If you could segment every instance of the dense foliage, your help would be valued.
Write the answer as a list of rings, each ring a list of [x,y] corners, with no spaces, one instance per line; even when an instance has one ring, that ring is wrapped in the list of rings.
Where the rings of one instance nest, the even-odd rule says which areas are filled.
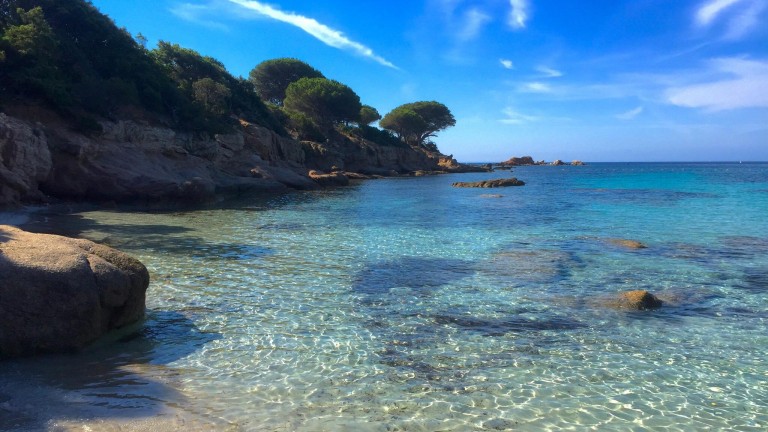
[[[288,130],[298,139],[324,142],[338,126],[345,125],[345,132],[383,145],[398,146],[406,145],[425,146],[436,132],[456,124],[448,108],[437,102],[416,102],[400,106],[382,118],[374,107],[361,104],[359,96],[348,86],[326,78],[315,68],[297,59],[281,58],[262,62],[251,71],[248,79],[233,77],[218,60],[169,42],[160,41],[155,49],[147,50],[147,39],[139,34],[135,38],[85,0],[0,0],[0,104],[43,105],[58,112],[82,131],[99,130],[98,118],[116,119],[135,114],[155,119],[177,129],[213,133],[231,130],[240,118],[284,134]],[[385,131],[370,125],[378,120]]]
[[[380,122],[381,127],[390,130],[406,143],[413,146],[422,146],[426,144],[428,138],[434,137],[437,132],[455,125],[455,119],[449,109],[441,103],[433,101],[422,101],[402,105],[394,109],[383,118]]]
[[[150,52],[124,29],[120,29],[88,2],[81,0],[0,0],[0,100],[37,101],[74,120],[81,126],[97,127],[94,116],[114,117],[121,108],[134,106],[168,119],[173,126],[184,129],[217,131],[232,123],[228,119],[231,111],[252,121],[277,130],[283,130],[246,81],[232,77],[219,62],[174,45],[161,43],[157,50]],[[208,77],[214,82],[199,83],[195,91],[193,83]],[[189,66],[193,70],[182,72],[181,68]]]
[[[286,96],[286,89],[292,83],[302,78],[324,78],[323,74],[308,64],[297,59],[289,58],[279,58],[270,60],[264,61],[251,70],[249,77],[255,88],[259,96],[265,101],[281,106]]]
[[[382,118],[379,112],[375,108],[368,105],[362,105],[359,115],[359,121],[360,125],[369,125],[374,122],[379,120]]]
[[[357,122],[360,113],[361,105],[359,96],[349,87],[337,81],[324,78],[302,78],[288,85],[284,104],[285,108],[301,112],[310,117],[321,128],[328,130],[335,124],[343,122]]]

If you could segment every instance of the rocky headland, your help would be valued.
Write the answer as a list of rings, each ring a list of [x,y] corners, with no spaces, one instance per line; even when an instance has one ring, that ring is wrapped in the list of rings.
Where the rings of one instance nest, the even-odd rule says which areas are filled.
[[[280,135],[269,129],[241,120],[239,129],[229,134],[206,135],[189,133],[137,120],[100,121],[101,132],[89,135],[77,132],[53,114],[35,110],[33,115],[24,117],[0,113],[0,207],[58,199],[73,201],[163,203],[191,203],[207,201],[221,195],[257,191],[279,191],[345,184],[351,179],[431,173],[482,171],[486,169],[461,164],[451,157],[423,148],[381,145],[358,137],[337,133],[325,143],[301,141]],[[333,173],[332,178],[320,176],[321,172]]]

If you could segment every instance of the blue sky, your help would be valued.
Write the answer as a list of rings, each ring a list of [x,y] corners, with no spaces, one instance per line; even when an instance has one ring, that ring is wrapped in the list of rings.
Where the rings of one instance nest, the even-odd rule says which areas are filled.
[[[448,105],[457,120],[456,126],[439,134],[435,140],[441,150],[463,161],[502,161],[512,156],[531,155],[537,160],[634,161],[768,160],[768,0],[594,0],[589,2],[544,0],[409,0],[372,1],[226,0],[93,0],[93,4],[133,34],[143,33],[152,48],[159,39],[174,42],[221,60],[234,75],[244,76],[261,61],[281,57],[300,58],[321,71],[325,76],[347,84],[367,103],[384,114],[400,104],[421,100],[436,100]]]

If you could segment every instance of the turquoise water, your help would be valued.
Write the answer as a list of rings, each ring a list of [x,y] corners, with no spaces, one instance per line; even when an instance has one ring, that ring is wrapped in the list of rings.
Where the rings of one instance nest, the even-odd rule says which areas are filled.
[[[38,214],[29,229],[49,227],[111,244],[140,258],[151,271],[147,321],[139,333],[77,355],[5,363],[5,382],[31,381],[49,387],[56,395],[29,393],[27,402],[40,398],[54,408],[40,420],[50,429],[61,421],[122,423],[175,410],[215,424],[214,429],[273,431],[367,430],[376,431],[554,430],[765,430],[768,425],[768,180],[768,164],[593,164],[582,167],[519,167],[512,173],[528,185],[503,189],[455,189],[450,183],[508,176],[506,172],[367,181],[347,188],[248,200],[196,211],[150,212],[85,211],[67,215]],[[667,300],[664,308],[654,311],[613,310],[604,304],[613,294],[644,288]],[[649,247],[635,250],[615,245],[609,239],[638,239]]]

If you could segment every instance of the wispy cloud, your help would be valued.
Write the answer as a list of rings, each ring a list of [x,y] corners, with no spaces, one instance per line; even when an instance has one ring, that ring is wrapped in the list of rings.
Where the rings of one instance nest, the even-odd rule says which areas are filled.
[[[708,27],[713,25],[717,22],[725,22],[725,30],[724,39],[729,40],[740,39],[746,35],[759,24],[761,14],[768,9],[768,1],[764,0],[707,0],[699,6],[696,11],[694,19],[697,25],[701,27]]]
[[[373,50],[360,43],[354,41],[350,39],[341,32],[325,25],[312,18],[307,17],[290,12],[285,12],[273,7],[257,1],[251,0],[228,0],[231,2],[255,12],[260,15],[295,26],[329,46],[346,51],[351,52],[355,54],[375,61],[380,64],[391,68],[398,69],[394,64],[382,57],[374,53]]]
[[[700,5],[696,12],[696,20],[699,25],[708,25],[716,19],[718,15],[719,15],[729,7],[743,0],[709,0]]]
[[[562,72],[546,66],[539,66],[535,68],[539,72],[544,75],[545,78],[554,78],[563,76]]]
[[[643,110],[644,110],[642,106],[638,106],[638,107],[615,116],[617,119],[624,120],[629,120],[633,119],[643,112]]]
[[[719,111],[754,107],[768,108],[768,60],[759,61],[740,58],[720,58],[710,62],[711,72],[719,75],[726,74],[729,78],[694,84],[671,87],[665,91],[666,102],[683,107],[700,108],[712,111]]]
[[[465,12],[463,19],[463,24],[457,35],[458,41],[465,42],[471,40],[477,37],[485,24],[491,21],[491,17],[477,8],[473,8]]]
[[[515,29],[522,29],[526,27],[526,23],[529,17],[529,9],[530,9],[528,0],[510,0],[510,4],[511,8],[509,15],[508,22],[511,27]]]
[[[507,59],[500,59],[499,61],[503,68],[504,67],[506,69],[514,69],[514,64],[511,60]]]
[[[216,30],[229,31],[229,27],[222,23],[211,20],[210,17],[213,9],[212,5],[183,3],[184,4],[179,4],[169,9],[172,14],[183,20]]]
[[[518,112],[510,107],[506,107],[502,112],[505,118],[499,119],[499,122],[506,124],[520,124],[532,122],[537,121],[539,118],[535,116],[526,115]]]
[[[519,87],[519,91],[530,93],[552,93],[552,88],[548,84],[540,82],[528,82]]]

